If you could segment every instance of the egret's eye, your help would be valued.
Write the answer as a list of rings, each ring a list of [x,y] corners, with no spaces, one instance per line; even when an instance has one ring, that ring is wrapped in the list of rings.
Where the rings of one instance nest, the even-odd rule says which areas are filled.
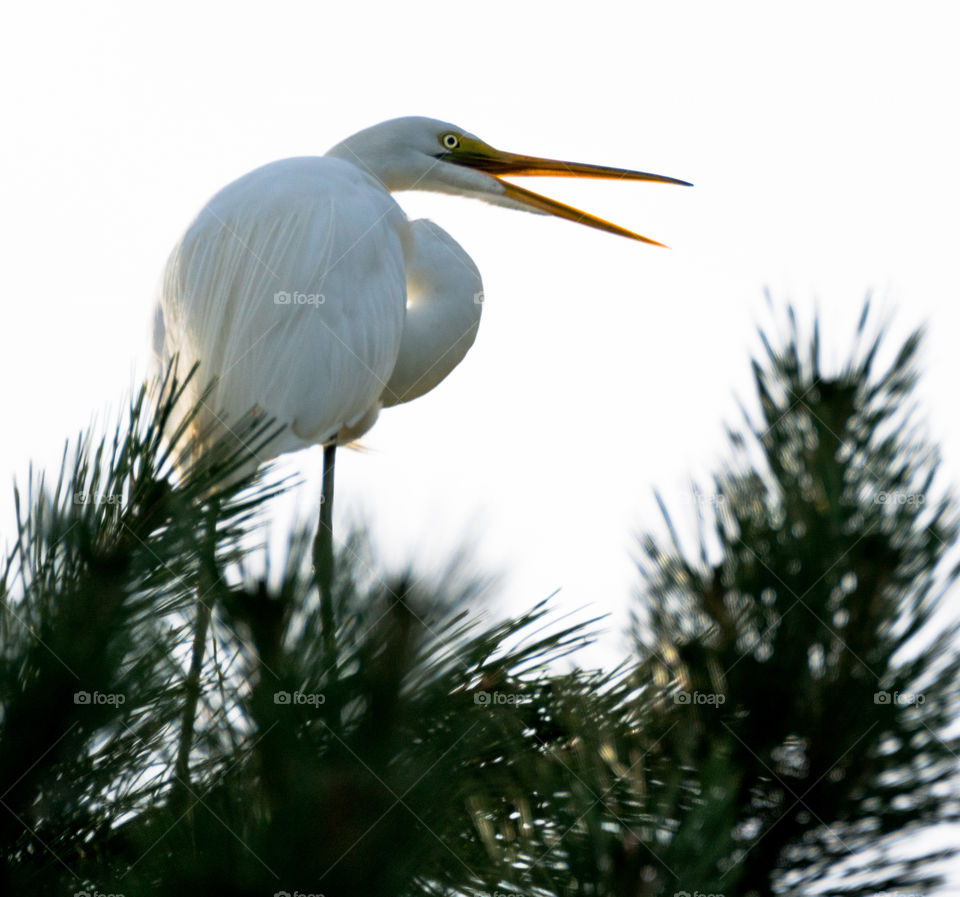
[[[447,133],[441,136],[441,142],[444,148],[448,150],[456,149],[460,144],[460,139],[459,135],[452,133]]]

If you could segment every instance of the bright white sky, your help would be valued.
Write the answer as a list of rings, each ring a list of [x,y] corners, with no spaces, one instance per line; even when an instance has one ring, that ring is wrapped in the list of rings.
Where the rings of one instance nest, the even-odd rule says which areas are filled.
[[[399,196],[411,215],[434,217],[472,253],[484,275],[487,300],[478,341],[465,362],[438,390],[408,407],[387,411],[365,440],[369,453],[340,452],[337,521],[367,520],[389,563],[442,558],[464,541],[475,546],[480,564],[506,571],[505,600],[518,609],[560,588],[563,604],[623,613],[634,578],[630,555],[636,530],[659,525],[650,489],[662,488],[682,522],[694,520],[687,480],[710,470],[723,453],[723,423],[738,420],[734,395],[750,398],[748,352],[755,347],[754,324],[769,322],[762,291],[823,313],[833,357],[842,357],[866,290],[897,312],[895,332],[929,323],[924,390],[932,434],[944,444],[948,472],[960,481],[960,434],[955,395],[960,372],[955,254],[960,243],[957,12],[948,4],[806,3],[795,17],[778,4],[593,4],[570,19],[551,6],[443,4],[272,4],[269,9],[235,4],[160,3],[153,15],[127,4],[41,7],[18,3],[0,40],[6,135],[0,144],[5,291],[0,361],[6,401],[0,470],[22,474],[29,459],[55,467],[65,437],[112,413],[144,368],[153,290],[167,252],[198,207],[225,182],[271,159],[319,152],[361,127],[399,114],[446,118],[509,150],[644,169],[692,180],[696,188],[559,180],[533,186],[673,245],[667,252],[562,222],[426,193]],[[312,481],[292,502],[306,519],[316,512],[319,452],[306,452],[290,461]]]
[[[769,322],[762,291],[823,314],[829,356],[844,358],[864,295],[870,288],[896,316],[895,336],[925,321],[929,326],[922,391],[932,436],[943,445],[948,477],[960,483],[960,449],[957,249],[960,245],[957,8],[950,3],[808,2],[791,7],[768,3],[593,3],[570,10],[550,4],[203,3],[18,5],[7,11],[0,47],[4,118],[0,211],[5,278],[0,353],[5,408],[0,473],[22,476],[28,461],[55,468],[66,436],[112,415],[145,368],[153,289],[167,253],[191,217],[215,190],[256,165],[287,156],[321,153],[348,134],[383,119],[410,113],[448,119],[504,149],[647,170],[691,180],[696,188],[559,180],[531,186],[672,245],[667,252],[557,221],[442,196],[400,195],[411,216],[432,216],[472,254],[484,275],[486,302],[478,341],[464,363],[438,390],[412,405],[386,412],[365,440],[369,453],[339,453],[337,526],[366,520],[389,563],[439,561],[464,542],[474,546],[481,566],[505,571],[504,602],[518,610],[560,588],[563,607],[613,612],[624,621],[635,576],[629,556],[637,530],[660,526],[650,489],[660,487],[682,523],[693,524],[688,478],[709,472],[724,452],[723,422],[737,422],[735,395],[750,398],[748,352],[756,348],[754,325]],[[288,503],[306,519],[317,509],[319,452],[290,459],[311,482]],[[11,501],[4,491],[0,531],[9,533]]]

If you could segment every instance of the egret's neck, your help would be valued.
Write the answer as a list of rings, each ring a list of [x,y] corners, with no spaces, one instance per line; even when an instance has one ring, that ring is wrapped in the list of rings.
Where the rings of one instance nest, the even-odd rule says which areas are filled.
[[[452,237],[432,222],[425,220],[411,221],[412,250],[407,260],[407,309],[400,350],[395,367],[381,400],[385,407],[418,398],[439,384],[465,356],[475,339],[482,309],[482,284],[479,272],[471,259]]]
[[[362,170],[378,180],[386,190],[393,192],[413,188],[418,178],[422,178],[427,164],[412,165],[414,153],[399,150],[385,139],[384,135],[376,133],[376,129],[370,129],[373,133],[364,131],[350,137],[328,150],[327,156],[340,159]]]

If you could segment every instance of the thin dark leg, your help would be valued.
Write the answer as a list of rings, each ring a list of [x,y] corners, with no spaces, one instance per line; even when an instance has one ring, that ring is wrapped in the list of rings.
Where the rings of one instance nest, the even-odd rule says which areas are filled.
[[[324,645],[329,662],[333,662],[335,643],[335,622],[332,591],[334,571],[333,536],[333,510],[336,444],[324,445],[323,458],[323,474],[322,493],[318,527],[314,545],[314,570],[320,595]]]

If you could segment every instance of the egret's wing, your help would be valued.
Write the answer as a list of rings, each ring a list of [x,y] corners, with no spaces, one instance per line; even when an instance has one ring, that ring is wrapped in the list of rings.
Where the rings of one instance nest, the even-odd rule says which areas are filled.
[[[475,340],[481,315],[483,296],[480,272],[468,254],[447,232],[430,220],[420,219],[409,223],[410,243],[407,260],[407,312],[399,354],[381,401],[385,407],[412,400],[433,389],[460,363]]]
[[[270,455],[326,440],[370,414],[393,369],[399,348],[405,312],[404,246],[408,225],[401,210],[379,183],[348,163],[323,157],[285,160],[267,165],[228,185],[205,206],[172,253],[165,271],[160,299],[164,358],[179,351],[182,366],[201,362],[194,397],[214,376],[218,382],[206,405],[208,415],[201,428],[217,421],[228,427],[254,408],[288,427]]]

